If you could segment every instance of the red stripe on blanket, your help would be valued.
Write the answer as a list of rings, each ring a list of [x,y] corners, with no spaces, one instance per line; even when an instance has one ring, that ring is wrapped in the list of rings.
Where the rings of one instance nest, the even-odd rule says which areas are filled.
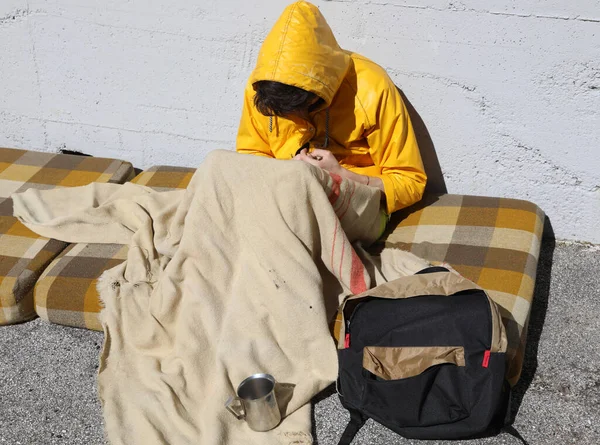
[[[356,190],[356,183],[352,181],[352,189],[347,200],[347,202],[345,208],[338,216],[340,220],[343,219],[343,218],[349,209],[350,207],[351,201],[353,197]]]
[[[340,280],[344,280],[342,278],[342,271],[344,263],[344,258],[346,243],[347,240],[345,238],[344,241],[342,245],[342,250],[341,254],[339,272],[338,277]]]
[[[331,264],[330,271],[335,274],[334,269],[334,258],[335,246],[338,229],[339,220],[336,218],[332,244],[331,251]]]
[[[365,280],[365,269],[363,264],[354,249],[352,247],[352,255],[351,276],[350,289],[353,294],[357,294],[367,291],[367,286]]]
[[[332,206],[336,203],[340,195],[340,189],[341,191],[340,185],[342,181],[342,179],[339,175],[331,173],[330,174],[331,178],[333,179],[333,183],[331,187],[331,192],[328,197],[329,201],[330,202]]]

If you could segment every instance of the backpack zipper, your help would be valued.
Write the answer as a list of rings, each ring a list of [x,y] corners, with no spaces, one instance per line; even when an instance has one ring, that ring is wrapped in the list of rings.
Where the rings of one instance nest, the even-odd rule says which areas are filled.
[[[489,298],[485,292],[483,294],[488,304],[486,305],[488,317],[488,328],[490,333],[489,346],[484,352],[483,360],[481,366],[488,369],[491,352],[492,343],[493,335],[493,328],[492,313],[490,305]]]
[[[489,364],[490,354],[491,356],[491,350],[486,350],[484,353],[484,359],[483,357],[482,367],[487,368]]]
[[[344,345],[345,350],[346,349],[350,347],[350,320],[346,320]],[[353,314],[352,315],[350,318],[352,318]]]
[[[345,322],[345,329],[344,348],[346,349],[350,347],[350,341],[351,337],[350,333],[351,329],[351,323],[355,316],[358,310],[365,302],[364,301],[359,303],[358,303],[356,307],[354,309],[350,317]]]

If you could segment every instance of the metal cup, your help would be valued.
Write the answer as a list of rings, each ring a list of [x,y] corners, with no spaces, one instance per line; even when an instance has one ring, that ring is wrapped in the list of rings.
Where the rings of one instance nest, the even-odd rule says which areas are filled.
[[[276,400],[275,391],[275,381],[274,377],[268,374],[254,374],[242,381],[237,388],[237,396],[230,397],[224,405],[238,420],[245,420],[250,428],[255,431],[267,431],[276,427],[281,420],[281,414]]]

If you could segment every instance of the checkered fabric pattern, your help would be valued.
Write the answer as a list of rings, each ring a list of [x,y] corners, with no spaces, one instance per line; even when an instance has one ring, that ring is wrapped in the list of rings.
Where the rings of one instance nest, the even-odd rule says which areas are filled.
[[[127,246],[112,244],[91,244],[81,243],[71,245],[60,254],[41,275],[35,287],[34,298],[35,310],[40,317],[53,323],[96,330],[102,330],[98,317],[101,305],[96,288],[97,280],[104,271],[116,266],[126,259],[128,250]],[[134,178],[132,182],[150,187],[159,191],[163,191],[187,187],[195,169],[169,166],[157,166],[144,171]]]
[[[481,286],[499,306],[507,330],[510,364],[508,374],[510,382],[516,383],[522,367],[527,326],[533,295],[545,216],[540,208],[528,201],[511,199],[447,194],[427,196],[417,205],[394,214],[385,234],[372,249],[374,254],[384,247],[407,250],[435,264],[446,262],[461,274]]]
[[[146,186],[158,191],[165,191],[175,189],[179,189],[187,187],[195,171],[194,168],[167,166],[154,166],[142,172],[134,178],[131,182]]]
[[[133,176],[134,170],[130,163],[118,160],[0,148],[0,325],[20,322],[35,317],[33,302],[33,287],[42,271],[68,244],[41,237],[29,230],[13,217],[13,204],[10,194],[18,192],[22,192],[30,188],[45,189],[86,185],[91,182],[104,182],[123,183]]]

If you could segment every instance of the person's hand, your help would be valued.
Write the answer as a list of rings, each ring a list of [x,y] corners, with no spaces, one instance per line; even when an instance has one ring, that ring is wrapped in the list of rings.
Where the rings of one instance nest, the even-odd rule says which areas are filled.
[[[329,150],[315,149],[309,153],[307,148],[300,151],[293,159],[300,160],[321,168],[331,173],[340,174],[343,169],[333,154]]]

